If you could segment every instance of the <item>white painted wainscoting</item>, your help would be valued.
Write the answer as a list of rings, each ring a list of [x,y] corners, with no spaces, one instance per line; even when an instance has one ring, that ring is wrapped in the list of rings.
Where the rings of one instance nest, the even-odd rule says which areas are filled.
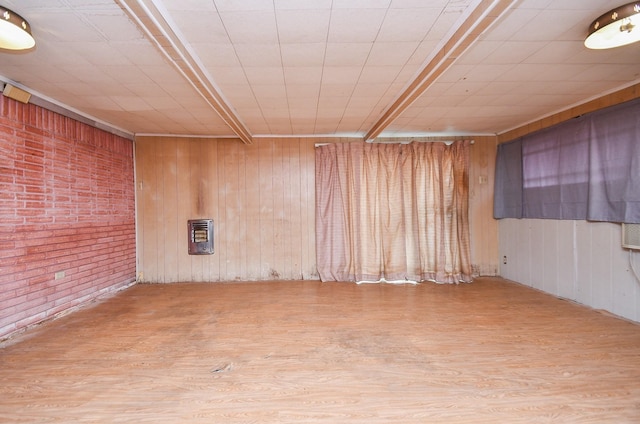
[[[640,284],[633,275],[629,259],[629,251],[621,248],[621,225],[612,223],[598,223],[582,221],[527,219],[501,219],[499,223],[499,253],[500,273],[503,277],[563,298],[569,299],[596,309],[600,309],[640,323]],[[640,251],[635,251],[632,255],[636,270],[640,270]]]

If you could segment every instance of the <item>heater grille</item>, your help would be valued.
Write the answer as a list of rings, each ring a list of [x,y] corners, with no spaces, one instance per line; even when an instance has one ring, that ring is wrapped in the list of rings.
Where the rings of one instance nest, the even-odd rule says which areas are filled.
[[[190,255],[197,255],[214,254],[213,221],[213,219],[200,219],[196,220],[188,220],[188,234],[189,238],[188,249]]]
[[[622,223],[622,247],[628,249],[636,250],[640,250],[640,224],[626,224]]]
[[[197,223],[193,225],[192,232],[192,237],[194,242],[196,243],[209,242],[209,230],[208,232],[209,227],[207,224],[201,223]]]

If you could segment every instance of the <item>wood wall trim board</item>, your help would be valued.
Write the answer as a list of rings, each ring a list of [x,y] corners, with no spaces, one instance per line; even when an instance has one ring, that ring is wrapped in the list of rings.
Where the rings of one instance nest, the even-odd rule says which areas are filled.
[[[588,113],[629,101],[640,97],[640,82],[631,86],[581,104],[571,108],[543,118],[506,132],[497,135],[498,143],[504,143],[534,132],[541,130]]]

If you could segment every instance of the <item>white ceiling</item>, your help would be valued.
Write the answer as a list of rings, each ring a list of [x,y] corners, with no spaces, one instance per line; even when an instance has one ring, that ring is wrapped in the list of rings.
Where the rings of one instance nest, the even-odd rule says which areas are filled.
[[[389,137],[499,134],[596,97],[640,82],[640,43],[605,51],[588,50],[582,45],[589,24],[598,16],[620,4],[605,0],[114,0],[0,0],[30,22],[38,46],[28,53],[0,52],[0,78],[82,115],[130,134],[161,134],[203,136],[238,136],[246,142],[260,136],[320,136]]]

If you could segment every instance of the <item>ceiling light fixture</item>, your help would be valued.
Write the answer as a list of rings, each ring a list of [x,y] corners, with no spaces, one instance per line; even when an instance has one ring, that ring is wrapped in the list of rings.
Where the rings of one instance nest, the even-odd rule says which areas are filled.
[[[35,46],[35,40],[32,35],[29,23],[19,15],[12,11],[4,7],[0,6],[0,49],[15,50],[24,50],[29,49]]]
[[[589,30],[589,34],[584,43],[587,48],[594,49],[607,49],[622,46],[640,41],[640,8],[640,2],[633,2],[618,7],[604,14],[591,23]]]

